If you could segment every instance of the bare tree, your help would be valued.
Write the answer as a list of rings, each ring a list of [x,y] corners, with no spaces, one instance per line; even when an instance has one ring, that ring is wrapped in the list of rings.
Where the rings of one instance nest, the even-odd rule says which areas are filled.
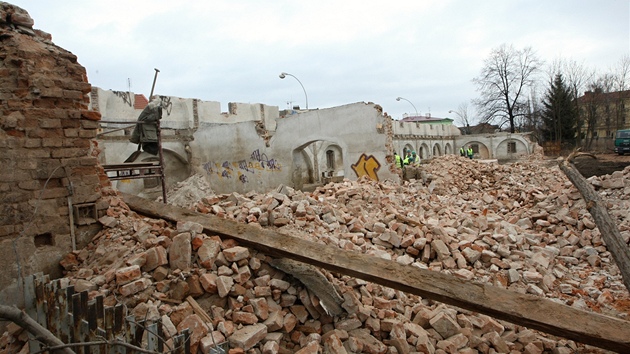
[[[627,56],[622,57],[618,63],[611,69],[614,77],[614,89],[617,91],[623,91],[627,90],[630,86],[630,55],[625,55]]]
[[[449,113],[454,113],[457,117],[456,124],[463,127],[466,134],[471,134],[470,126],[472,122],[472,118],[469,114],[469,107],[467,101],[459,105],[456,111],[450,110]]]
[[[473,79],[482,97],[474,101],[483,122],[492,122],[498,120],[500,125],[510,123],[510,132],[515,133],[516,118],[527,114],[528,110],[527,102],[529,89],[535,82],[542,63],[530,47],[519,50],[515,49],[510,45],[503,44],[498,48],[494,49],[484,63],[480,76]]]
[[[576,142],[577,146],[582,146],[582,132],[584,128],[585,122],[581,113],[582,108],[579,102],[578,98],[581,92],[585,89],[587,82],[591,80],[595,74],[594,70],[589,69],[582,64],[580,64],[574,61],[566,61],[563,66],[563,70],[567,86],[570,90],[572,95],[573,95],[574,101],[578,115],[576,122],[577,137]]]
[[[612,96],[610,94],[613,90],[615,83],[614,75],[607,73],[594,78],[587,86],[589,91],[587,98],[585,101],[586,105],[586,148],[590,150],[592,147],[593,140],[600,140],[596,130],[598,126],[604,126],[607,131],[611,131],[612,122],[610,108]]]

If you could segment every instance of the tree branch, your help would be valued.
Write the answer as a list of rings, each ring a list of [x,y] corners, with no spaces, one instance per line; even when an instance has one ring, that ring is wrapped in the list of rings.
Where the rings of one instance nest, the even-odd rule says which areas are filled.
[[[0,318],[9,320],[15,323],[35,336],[35,339],[50,347],[64,346],[65,344],[61,340],[56,337],[47,329],[42,326],[24,312],[13,306],[0,305]],[[64,347],[60,347],[55,353],[76,354],[70,348]]]

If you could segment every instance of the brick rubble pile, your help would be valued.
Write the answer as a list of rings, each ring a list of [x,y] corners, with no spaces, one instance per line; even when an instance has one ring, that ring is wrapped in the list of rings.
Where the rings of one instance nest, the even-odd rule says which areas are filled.
[[[577,190],[552,161],[525,161],[503,166],[446,155],[423,166],[431,182],[413,181],[400,184],[363,179],[329,184],[309,193],[282,187],[275,192],[215,195],[211,192],[199,199],[181,186],[177,189],[195,198],[171,195],[169,199],[194,210],[304,238],[309,240],[394,261],[400,264],[443,272],[465,279],[544,297],[584,310],[627,319],[630,314],[630,296],[592,218]],[[321,271],[343,297],[343,314],[333,317],[323,308],[313,291],[296,279],[269,265],[269,256],[241,246],[232,240],[205,233],[199,224],[186,222],[173,225],[165,221],[141,217],[127,208],[117,197],[111,197],[108,215],[100,219],[105,229],[84,249],[68,254],[61,263],[76,291],[89,290],[91,298],[103,293],[106,305],[125,304],[130,314],[153,320],[161,318],[167,337],[185,328],[191,328],[193,350],[208,353],[214,343],[229,342],[232,353],[568,353],[604,353],[599,349],[535,331],[524,327],[347,276]],[[588,179],[609,203],[609,210],[627,244],[630,238],[630,167],[609,176]],[[211,316],[210,324],[194,313],[187,297],[191,297]],[[197,177],[194,184],[202,188]]]

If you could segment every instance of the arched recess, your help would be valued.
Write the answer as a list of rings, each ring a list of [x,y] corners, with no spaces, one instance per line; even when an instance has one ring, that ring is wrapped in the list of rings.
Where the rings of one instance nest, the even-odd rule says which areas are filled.
[[[293,150],[293,168],[292,179],[294,188],[301,190],[310,185],[323,183],[331,179],[343,179],[344,174],[343,150],[339,145],[334,142],[323,140],[311,141],[299,146]]]
[[[418,153],[421,159],[427,159],[430,157],[429,154],[430,151],[428,146],[426,143],[422,143],[419,148],[419,149]]]
[[[516,139],[507,139],[500,142],[496,148],[495,153],[495,157],[499,159],[515,159],[529,154],[528,148],[524,142],[520,140]]]
[[[166,178],[165,183],[167,190],[176,184],[190,177],[191,171],[191,167],[187,160],[174,151],[162,148],[162,152],[164,160],[164,173]],[[155,199],[162,196],[161,184],[158,178],[145,178],[139,179],[120,180],[116,181],[115,186],[117,190],[122,192],[137,195],[149,199]],[[154,162],[159,161],[159,157],[142,151],[135,162]]]
[[[444,154],[446,155],[453,154],[453,149],[450,143],[446,143],[444,147]]]
[[[433,155],[434,157],[441,156],[441,149],[438,143],[435,143],[433,147]]]
[[[404,158],[406,154],[407,153],[411,154],[410,153],[415,150],[414,149],[413,145],[412,145],[408,143],[404,145],[403,151],[401,156]]]
[[[465,148],[472,147],[474,154],[474,158],[483,159],[489,159],[491,155],[490,151],[486,145],[480,142],[476,141],[469,141],[465,146]]]

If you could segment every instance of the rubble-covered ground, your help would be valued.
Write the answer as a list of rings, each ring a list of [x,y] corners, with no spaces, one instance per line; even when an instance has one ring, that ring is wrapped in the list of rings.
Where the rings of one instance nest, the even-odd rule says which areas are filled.
[[[318,242],[395,261],[408,266],[425,268],[515,291],[552,299],[573,307],[627,320],[630,313],[630,298],[619,271],[578,191],[553,161],[535,159],[502,165],[447,156],[423,164],[429,180],[398,183],[365,179],[329,184],[307,193],[283,187],[268,193],[215,195],[200,175],[179,184],[168,196],[169,202],[184,207]],[[125,303],[128,313],[147,319],[161,318],[167,337],[185,328],[191,328],[193,349],[207,354],[214,343],[229,342],[232,353],[600,353],[605,351],[493,318],[353,278],[320,270],[343,298],[341,315],[327,314],[314,292],[295,278],[269,265],[268,255],[240,246],[235,241],[203,232],[199,224],[169,222],[139,216],[114,195],[108,215],[100,220],[104,228],[85,249],[68,254],[61,263],[76,291],[89,290],[91,298],[103,293],[106,305]],[[628,245],[630,238],[630,167],[612,174],[588,179],[607,203],[611,215]],[[210,324],[194,313],[186,297],[192,297],[213,318]],[[18,348],[23,344],[6,333],[1,340],[4,347]]]

